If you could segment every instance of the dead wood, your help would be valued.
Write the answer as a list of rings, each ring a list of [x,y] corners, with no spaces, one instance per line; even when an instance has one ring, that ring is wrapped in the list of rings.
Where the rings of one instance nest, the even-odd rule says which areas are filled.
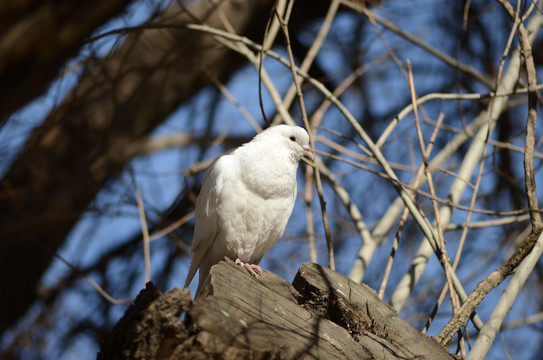
[[[162,295],[151,283],[144,289],[108,337],[103,340],[98,359],[277,359],[455,359],[446,350],[429,337],[420,333],[379,300],[374,291],[365,285],[356,283],[329,269],[312,263],[302,264],[292,284],[266,270],[257,280],[228,259],[213,267],[201,297],[192,301],[188,290],[174,289]]]

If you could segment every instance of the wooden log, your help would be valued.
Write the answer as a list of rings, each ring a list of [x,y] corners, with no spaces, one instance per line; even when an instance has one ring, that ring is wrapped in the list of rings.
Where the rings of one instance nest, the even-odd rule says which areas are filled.
[[[301,265],[293,285],[267,270],[256,280],[242,268],[227,259],[213,267],[200,297],[191,303],[188,290],[174,289],[163,295],[150,285],[140,294],[133,305],[115,327],[112,334],[102,344],[98,360],[119,359],[350,359],[455,359],[445,349],[428,337],[418,332],[378,299],[374,291],[324,267],[309,263]],[[183,320],[178,317],[181,311],[186,311]]]
[[[364,284],[354,282],[344,276],[325,267],[311,263],[305,263],[300,268],[293,282],[294,287],[298,290],[307,303],[307,309],[330,320],[348,330],[355,340],[371,352],[376,358],[397,359],[451,359],[456,357],[448,353],[447,349],[426,335],[419,332],[397,315],[396,311],[392,308],[380,301],[374,290]]]

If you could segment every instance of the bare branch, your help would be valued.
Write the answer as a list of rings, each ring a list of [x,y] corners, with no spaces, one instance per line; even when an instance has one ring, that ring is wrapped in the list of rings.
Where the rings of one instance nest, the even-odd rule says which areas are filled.
[[[521,263],[518,268],[494,309],[491,316],[485,325],[481,330],[475,343],[467,359],[469,360],[484,359],[494,340],[496,334],[502,325],[504,320],[517,296],[543,253],[543,232],[540,231],[539,237],[532,250]]]
[[[304,104],[303,95],[297,73],[298,70],[294,62],[294,58],[290,44],[289,34],[286,21],[276,12],[278,18],[286,40],[286,45],[290,63],[290,68],[292,73],[303,121],[306,128],[310,133],[310,127]],[[315,175],[317,190],[319,197],[321,207],[321,211],[327,246],[328,250],[328,261],[330,269],[335,270],[335,266],[334,253],[326,209],[326,204],[323,193],[320,175],[318,167],[315,167]],[[310,143],[311,149],[315,154],[315,146],[313,137],[310,137]]]
[[[350,0],[342,0],[342,4],[347,6],[360,12],[370,19],[380,24],[419,47],[438,58],[448,65],[466,74],[471,76],[485,84],[491,88],[493,85],[493,81],[480,73],[473,68],[467,65],[461,64],[456,60],[434,48],[418,38],[402,30],[396,25],[378,16],[372,11],[368,9],[362,4],[362,5]]]
[[[143,247],[145,270],[145,276],[144,285],[150,281],[151,272],[150,255],[150,246],[149,233],[148,229],[147,224],[141,191],[138,187],[136,191],[138,211],[140,220],[143,238]]]
[[[469,181],[476,166],[483,157],[484,152],[486,148],[486,140],[492,129],[494,123],[505,107],[508,97],[494,98],[487,110],[480,114],[474,122],[476,123],[480,118],[484,123],[478,131],[466,155],[458,172],[458,176],[451,187],[447,198],[454,204],[458,204],[465,189],[465,184]],[[420,246],[415,257],[416,261],[413,262],[408,272],[404,275],[391,299],[391,303],[398,312],[402,308],[409,294],[420,278],[431,254],[434,251],[427,241],[423,241]],[[510,92],[514,87],[518,79],[519,71],[521,65],[520,50],[518,49],[512,53],[508,70],[504,75],[498,87],[498,92]],[[452,213],[453,207],[446,206],[441,208],[440,218],[443,225],[449,222]],[[539,14],[533,17],[529,26],[533,35],[535,31],[541,24],[541,20]],[[531,36],[533,41],[534,35]]]

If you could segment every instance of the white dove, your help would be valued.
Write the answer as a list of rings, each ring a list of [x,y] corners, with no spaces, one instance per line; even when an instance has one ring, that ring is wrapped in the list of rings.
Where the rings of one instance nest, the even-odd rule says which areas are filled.
[[[282,235],[293,209],[297,192],[296,173],[299,161],[305,155],[313,160],[313,154],[309,147],[309,136],[304,128],[296,126],[278,125],[269,128],[257,135],[249,142],[227,155],[223,155],[212,164],[205,174],[201,191],[196,202],[195,227],[192,248],[192,260],[184,287],[188,286],[199,268],[199,283],[195,298],[198,296],[212,266],[221,260],[226,256],[245,268],[255,277],[263,271],[258,265],[264,255]]]

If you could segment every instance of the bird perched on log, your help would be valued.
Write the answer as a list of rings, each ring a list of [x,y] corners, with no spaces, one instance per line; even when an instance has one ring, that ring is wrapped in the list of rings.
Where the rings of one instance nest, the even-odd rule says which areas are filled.
[[[297,126],[277,125],[264,130],[250,141],[229,154],[221,156],[210,166],[204,177],[201,191],[196,202],[195,228],[192,246],[192,260],[184,287],[188,286],[199,268],[199,283],[195,298],[200,293],[211,267],[226,256],[245,268],[252,275],[256,277],[263,271],[258,265],[264,255],[282,235],[293,209],[297,192],[296,173],[299,161],[304,156],[313,159],[313,154],[309,146],[309,136],[305,129]]]

